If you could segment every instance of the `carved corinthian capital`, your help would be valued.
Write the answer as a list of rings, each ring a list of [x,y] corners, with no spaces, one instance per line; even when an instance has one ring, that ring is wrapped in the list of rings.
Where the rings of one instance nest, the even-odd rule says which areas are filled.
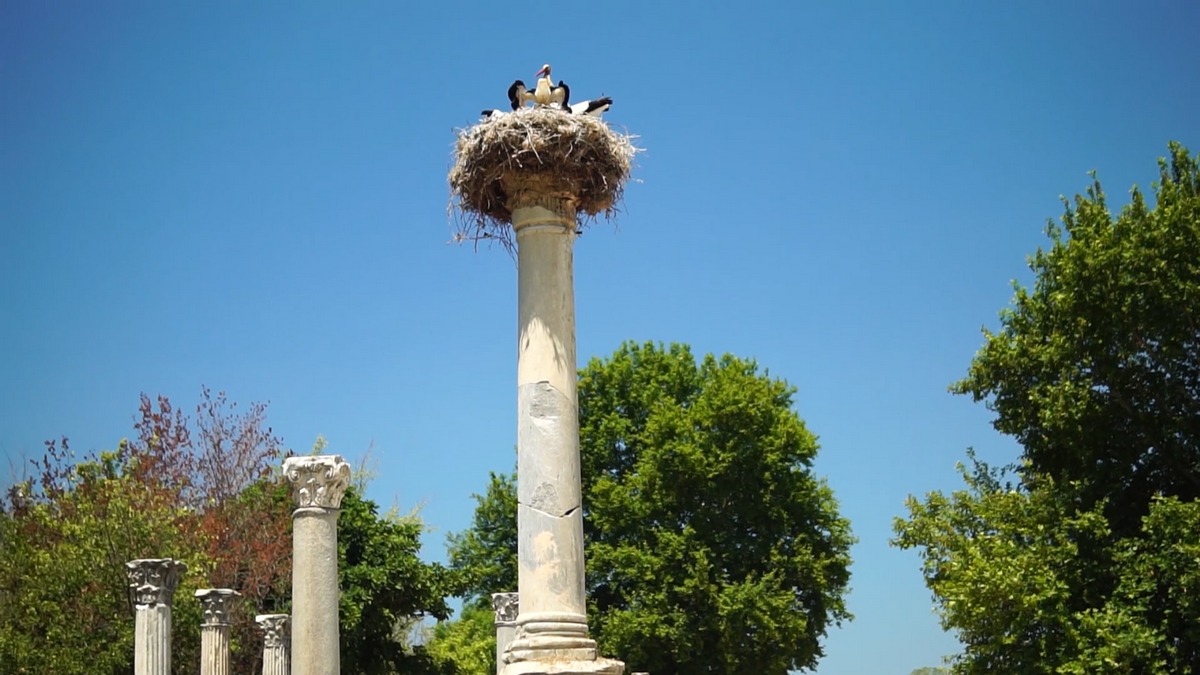
[[[269,648],[287,648],[290,632],[290,616],[286,614],[269,614],[267,615],[256,615],[255,620],[264,634],[264,647]]]
[[[293,493],[297,508],[318,507],[332,509],[340,508],[340,504],[350,481],[350,465],[337,455],[291,457],[285,460],[284,471],[287,478],[293,485]]]
[[[202,626],[226,626],[230,624],[229,613],[233,598],[241,596],[238,592],[231,589],[200,589],[195,592],[195,596],[200,600],[203,612]]]
[[[137,609],[150,608],[160,604],[171,607],[174,593],[180,580],[188,567],[180,560],[168,559],[138,559],[126,563],[131,598]]]
[[[509,592],[505,593],[498,593],[492,594],[492,601],[494,612],[494,623],[498,625],[515,624],[518,617],[519,609],[519,594],[515,592]]]

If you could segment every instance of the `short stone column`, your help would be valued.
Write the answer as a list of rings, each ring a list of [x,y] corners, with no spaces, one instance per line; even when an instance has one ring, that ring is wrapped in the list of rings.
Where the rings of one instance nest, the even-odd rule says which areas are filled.
[[[183,562],[168,558],[164,559],[138,559],[126,563],[131,599],[135,609],[135,652],[134,675],[169,675],[171,671],[171,622],[173,596],[180,580],[188,568]]]
[[[255,620],[264,634],[262,675],[290,675],[290,617],[286,614],[256,615]]]
[[[230,606],[233,599],[241,594],[231,589],[200,589],[195,592],[195,596],[200,600],[203,612],[201,627],[201,675],[230,675]]]
[[[504,663],[503,655],[514,638],[519,610],[519,594],[514,592],[492,594],[492,600],[494,612],[494,621],[496,640],[496,670],[498,674],[502,670]]]
[[[340,671],[339,638],[339,607],[337,521],[341,501],[349,484],[351,468],[339,455],[289,457],[284,464],[284,473],[292,484],[296,507],[293,514],[293,572],[291,628],[291,663],[295,675],[337,675]]]

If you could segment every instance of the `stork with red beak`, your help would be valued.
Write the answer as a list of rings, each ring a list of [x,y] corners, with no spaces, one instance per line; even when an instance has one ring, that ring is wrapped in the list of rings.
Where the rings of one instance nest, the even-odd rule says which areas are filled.
[[[552,85],[551,74],[551,68],[550,64],[544,64],[536,75],[538,78],[533,96],[535,104],[541,106],[547,106],[554,105],[564,110],[569,110],[569,87],[561,79],[557,85]]]
[[[570,89],[561,79],[557,85],[553,85],[551,79],[551,67],[546,63],[536,74],[537,79],[534,91],[529,91],[522,80],[515,80],[507,92],[512,111],[517,111],[531,101],[535,107],[543,106],[550,107],[572,114],[599,117],[611,107],[613,101],[609,96],[570,104]],[[501,110],[483,110],[480,115],[486,119],[498,118],[508,113]]]

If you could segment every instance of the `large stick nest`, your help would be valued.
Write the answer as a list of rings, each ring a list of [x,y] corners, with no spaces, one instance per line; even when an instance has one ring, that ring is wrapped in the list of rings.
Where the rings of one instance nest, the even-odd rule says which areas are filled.
[[[510,242],[513,191],[533,186],[548,196],[563,196],[575,205],[576,215],[613,217],[620,201],[637,149],[633,143],[635,137],[615,132],[597,117],[567,113],[556,109],[535,107],[516,111],[486,120],[457,132],[455,163],[449,174],[452,212],[457,216],[457,240],[496,238],[505,243]]]

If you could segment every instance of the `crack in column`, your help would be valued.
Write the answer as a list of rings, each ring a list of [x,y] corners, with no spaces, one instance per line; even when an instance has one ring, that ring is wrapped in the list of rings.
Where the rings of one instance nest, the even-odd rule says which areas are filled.
[[[532,510],[551,518],[560,519],[566,518],[572,516],[576,511],[580,510],[581,506],[573,506],[562,514],[558,515],[551,513],[532,505],[522,502],[518,499],[518,504]]]

